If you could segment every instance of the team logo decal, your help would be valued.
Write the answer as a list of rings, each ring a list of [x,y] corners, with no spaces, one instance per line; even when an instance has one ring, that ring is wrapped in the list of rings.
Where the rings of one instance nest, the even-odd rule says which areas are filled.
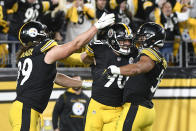
[[[38,30],[35,28],[30,28],[28,32],[29,36],[34,37],[36,37],[38,34]]]
[[[85,107],[83,103],[77,102],[73,104],[72,109],[74,115],[78,115],[78,116],[83,114],[85,110]]]
[[[133,57],[130,57],[129,60],[129,64],[133,64],[133,59],[134,61]]]
[[[114,30],[113,29],[109,29],[108,33],[108,37],[111,38],[113,36],[114,32]]]

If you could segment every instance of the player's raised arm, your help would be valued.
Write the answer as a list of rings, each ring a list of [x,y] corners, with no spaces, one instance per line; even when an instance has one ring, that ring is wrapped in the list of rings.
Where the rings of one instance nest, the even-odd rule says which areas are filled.
[[[45,57],[45,62],[49,64],[50,64],[56,61],[57,60],[61,60],[59,59],[65,58],[72,54],[72,53],[80,48],[91,40],[97,32],[98,30],[103,28],[114,23],[115,17],[114,19],[114,14],[107,14],[103,13],[102,17],[87,31],[83,33],[76,37],[73,41],[63,44],[64,45],[59,45],[54,47],[49,51],[47,53]]]

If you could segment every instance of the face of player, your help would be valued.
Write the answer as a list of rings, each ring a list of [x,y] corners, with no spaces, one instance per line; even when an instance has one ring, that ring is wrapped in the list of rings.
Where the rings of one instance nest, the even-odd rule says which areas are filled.
[[[136,46],[138,47],[142,47],[146,39],[147,39],[145,35],[142,35],[138,36],[136,41],[135,42]]]
[[[129,49],[131,45],[131,41],[129,40],[119,40],[120,49],[121,48],[125,50],[128,50]]]
[[[101,10],[103,10],[105,8],[106,4],[106,0],[97,0],[96,6]]]

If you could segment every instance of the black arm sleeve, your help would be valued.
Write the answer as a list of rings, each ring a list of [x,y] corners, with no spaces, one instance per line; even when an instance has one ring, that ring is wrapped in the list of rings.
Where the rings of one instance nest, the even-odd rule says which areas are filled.
[[[60,96],[56,103],[53,111],[52,118],[53,129],[59,128],[58,127],[58,118],[61,113],[63,109],[64,103],[64,94]]]

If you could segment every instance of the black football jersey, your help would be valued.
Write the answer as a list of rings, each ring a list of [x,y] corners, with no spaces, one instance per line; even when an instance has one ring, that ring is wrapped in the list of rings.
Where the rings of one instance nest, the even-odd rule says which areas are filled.
[[[85,115],[89,101],[89,97],[85,94],[82,91],[81,94],[77,95],[74,93],[73,92],[75,91],[70,89],[60,96],[58,100],[55,105],[53,112],[53,117],[52,121],[53,123],[53,127],[55,130],[58,126],[62,131],[83,131],[83,123],[85,116]],[[60,121],[58,124],[58,119],[60,116]],[[71,92],[69,91],[71,90]],[[58,125],[59,123],[59,127]]]
[[[130,103],[142,105],[146,107],[151,108],[153,107],[153,103],[151,101],[164,73],[167,67],[167,63],[165,59],[162,56],[159,51],[158,51],[153,48],[146,48],[142,50],[141,50],[140,54],[135,60],[135,62],[139,61],[140,57],[144,55],[150,57],[155,63],[155,67],[149,72],[145,73],[130,77],[129,78],[126,83],[125,85],[124,92],[124,102],[132,102]]]
[[[137,7],[135,7],[137,11],[134,17],[144,21],[148,18],[151,11],[153,11],[153,10],[155,6],[155,1],[153,0],[136,0],[137,5],[134,5]]]
[[[27,2],[27,0],[15,0],[16,2],[14,6],[13,7],[14,13],[12,19],[10,19],[10,28],[9,33],[15,36],[17,36],[18,31],[22,25],[26,22],[30,21],[31,20],[38,20],[38,19],[43,12],[44,11],[48,9],[49,9],[49,7],[50,3],[48,2],[42,2],[42,0],[38,0],[34,3],[31,3],[33,4]]]
[[[115,106],[116,107],[121,105],[122,103],[122,99],[124,84],[126,81],[126,79],[127,77],[120,75],[115,75],[111,77],[107,78],[103,78],[102,79],[104,70],[107,69],[108,66],[113,65],[120,66],[125,65],[132,61],[133,59],[132,57],[128,57],[122,56],[115,54],[113,50],[110,48],[106,42],[96,41],[87,45],[87,49],[86,51],[89,56],[94,56],[95,60],[95,65],[92,65],[91,69],[92,69],[93,84],[92,87],[92,98],[101,103],[105,105],[111,106]]]
[[[28,105],[34,109],[39,112],[43,112],[43,111],[46,107],[53,88],[53,82],[55,78],[56,74],[56,63],[51,64],[47,64],[44,62],[44,58],[47,51],[58,43],[53,40],[46,39],[45,41],[38,45],[29,49],[20,55],[20,57],[18,63],[18,71],[17,86],[16,93],[17,91],[17,96],[16,100],[18,100]]]

